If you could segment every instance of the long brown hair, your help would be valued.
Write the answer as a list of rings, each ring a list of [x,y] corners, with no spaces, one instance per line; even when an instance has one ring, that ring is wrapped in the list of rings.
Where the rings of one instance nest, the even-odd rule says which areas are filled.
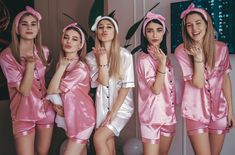
[[[120,44],[118,33],[117,33],[113,23],[111,20],[107,19],[103,19],[103,20],[107,20],[111,22],[115,30],[114,38],[113,38],[111,46],[110,59],[110,70],[109,72],[111,78],[112,76],[118,79],[121,79],[122,77],[121,65]],[[95,47],[102,47],[102,43],[98,38],[96,34],[95,43]],[[98,23],[97,27],[99,25]]]
[[[216,47],[215,43],[216,43],[214,32],[214,28],[213,27],[211,18],[209,14],[205,11],[205,12],[207,16],[207,21],[201,13],[194,11],[192,11],[186,15],[185,20],[185,22],[188,16],[188,15],[193,14],[198,14],[203,20],[206,24],[207,26],[205,35],[203,41],[203,49],[205,56],[205,61],[206,63],[211,69],[214,68],[215,62],[215,53]],[[194,43],[187,32],[186,25],[184,22],[184,20],[183,19],[181,25],[182,30],[182,34],[184,45],[184,47],[188,50],[192,47]],[[190,55],[189,55],[191,59],[193,64],[194,64],[193,57]]]
[[[14,19],[11,32],[12,40],[10,44],[10,46],[12,54],[19,64],[20,62],[20,52],[19,47],[20,39],[20,35],[16,33],[16,29],[18,29],[18,27],[16,27],[17,23],[16,25],[16,20]],[[40,25],[38,25],[39,28],[38,33],[35,39],[34,38],[34,43],[38,52],[39,53],[37,53],[40,58],[42,62],[45,66],[47,65],[47,61],[44,54],[42,46],[41,33]],[[38,20],[35,16],[30,13],[26,13],[21,17],[20,21],[26,16],[31,16],[29,15],[33,16],[38,22]]]

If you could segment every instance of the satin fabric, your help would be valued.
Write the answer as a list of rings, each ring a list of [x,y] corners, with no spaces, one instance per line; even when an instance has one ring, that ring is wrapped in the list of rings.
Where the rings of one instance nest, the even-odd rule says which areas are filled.
[[[134,87],[134,77],[133,60],[132,56],[130,52],[123,48],[122,47],[120,51],[121,57],[121,68],[123,77],[121,80],[110,77],[109,80],[109,84],[108,86],[104,86],[98,83],[97,79],[98,77],[98,69],[95,56],[93,52],[88,53],[87,57],[86,57],[88,65],[89,65],[90,69],[90,75],[92,79],[92,84],[91,82],[92,87],[97,87],[96,98],[96,127],[98,128],[100,125],[104,120],[110,108],[111,111],[112,107],[112,106],[115,102],[118,95],[118,92],[120,88],[130,88]],[[132,116],[134,108],[133,101],[133,91],[134,90],[130,89],[123,103],[118,111],[116,117],[118,118],[113,120],[108,128],[113,131],[116,136],[118,136],[120,132],[123,128],[131,116]]]
[[[227,116],[228,106],[222,89],[223,77],[226,74],[230,72],[231,68],[229,57],[229,53],[228,50],[227,45],[221,42],[217,41],[216,44],[216,52],[215,54],[216,58],[215,63],[215,67],[210,71],[207,65],[205,65],[204,78],[205,76],[204,86],[202,89],[198,89],[191,84],[193,73],[193,67],[190,59],[187,53],[186,49],[184,49],[183,44],[178,46],[175,51],[175,55],[180,65],[183,75],[184,82],[182,100],[182,115],[186,118],[204,123],[209,123],[210,120],[215,121]]]
[[[61,99],[60,94],[48,94],[46,97],[47,101],[48,100],[55,105],[63,106],[63,103]],[[63,128],[66,132],[67,130],[64,117],[57,114],[56,113],[55,122],[57,125],[57,126]]]
[[[89,139],[95,125],[95,110],[93,101],[89,95],[88,95],[90,88],[90,81],[89,70],[86,64],[82,62],[77,58],[77,59],[72,60],[72,61],[67,68],[60,82],[61,97],[64,107],[64,113],[65,121],[67,129],[67,136],[70,138],[80,139],[84,140]]]
[[[159,63],[156,59],[155,61],[152,56],[143,52],[140,52],[137,58],[136,63],[136,70],[138,81],[138,101],[139,121],[140,121],[142,137],[149,139],[155,138],[159,138],[159,136],[152,136],[161,131],[159,129],[150,127],[157,124],[159,128],[163,125],[172,125],[176,123],[175,109],[176,101],[176,94],[173,68],[171,64],[169,59],[167,59],[166,66],[166,72],[164,80],[163,87],[162,91],[157,95],[152,92],[151,88],[156,78],[156,74],[162,74],[157,72],[157,70]],[[150,130],[152,132],[145,132]],[[154,134],[152,133],[157,132]]]
[[[26,62],[24,57],[21,57],[21,64],[19,64],[13,56],[10,48],[5,48],[7,49],[3,50],[0,56],[0,64],[2,68],[4,74],[7,80],[8,87],[10,99],[11,103],[10,102],[11,115],[12,119],[16,121],[37,121],[46,118],[46,111],[54,111],[51,105],[48,106],[46,99],[45,100],[46,91],[44,75],[45,75],[46,66],[43,65],[38,55],[37,56],[37,51],[35,47],[34,53],[36,60],[32,85],[28,96],[25,96],[20,93],[15,87],[20,86],[22,80],[25,72]],[[46,58],[48,57],[49,51],[45,46],[43,49]]]
[[[12,122],[13,134],[15,138],[27,135],[35,131],[35,127],[37,126],[37,128],[52,128],[54,125],[54,121],[55,115],[54,111],[51,110],[46,112],[46,118],[40,119],[42,120],[34,121],[20,121],[12,120]]]
[[[193,135],[202,133],[206,133],[210,132],[208,133],[219,134],[223,134],[228,133],[229,129],[227,126],[227,117],[224,117],[220,119],[215,121],[212,121],[208,124],[201,123],[197,121],[194,121],[189,119],[185,119],[186,121],[186,125],[188,133],[188,135]]]
[[[175,124],[173,125],[153,125],[150,127],[151,126],[146,127],[148,126],[141,126],[144,127],[144,128],[140,130],[144,132],[141,134],[146,136],[142,136],[142,142],[145,143],[155,144],[159,144],[160,140],[160,138],[161,136],[168,137],[174,136],[175,132]]]

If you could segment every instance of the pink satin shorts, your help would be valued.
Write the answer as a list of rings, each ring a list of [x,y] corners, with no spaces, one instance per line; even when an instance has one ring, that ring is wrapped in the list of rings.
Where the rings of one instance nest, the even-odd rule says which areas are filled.
[[[173,125],[154,125],[150,126],[146,125],[141,125],[141,130],[142,142],[145,143],[155,144],[159,144],[160,140],[160,136],[164,136],[169,137],[174,136],[175,132],[175,124]]]
[[[12,123],[13,133],[15,138],[22,136],[24,136],[28,135],[33,132],[35,132],[35,127],[40,128],[52,128],[54,124],[55,114],[55,112],[51,110],[50,110],[46,112],[46,118],[40,119],[42,120],[34,121],[23,121],[13,120]]]
[[[198,121],[196,121],[189,119],[186,118],[186,124],[188,135],[193,135],[203,133],[207,133],[220,134],[224,134],[228,132],[229,130],[229,128],[227,126],[227,118],[225,117],[218,120],[214,121],[212,121],[208,124],[202,123]]]
[[[90,127],[79,133],[78,132],[76,136],[70,135],[72,136],[67,135],[70,140],[76,143],[81,144],[87,144],[88,140],[90,137],[92,133],[95,126],[95,123],[94,125]]]

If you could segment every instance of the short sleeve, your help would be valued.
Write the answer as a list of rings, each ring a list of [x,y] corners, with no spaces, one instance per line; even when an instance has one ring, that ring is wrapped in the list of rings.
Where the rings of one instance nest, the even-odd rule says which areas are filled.
[[[88,64],[90,77],[91,77],[91,87],[94,88],[98,86],[98,81],[97,83],[98,75],[98,69],[95,56],[93,52],[91,52],[87,54],[86,59],[86,63]]]
[[[67,92],[71,90],[69,89],[71,89],[78,83],[84,81],[85,78],[89,78],[89,76],[87,76],[88,72],[88,68],[87,70],[84,64],[78,63],[75,68],[75,69],[72,70],[67,72],[66,70],[65,76],[61,79],[60,86],[60,90],[63,92]]]
[[[182,44],[178,46],[175,51],[175,56],[177,60],[178,61],[180,66],[182,70],[183,76],[184,81],[191,80],[192,80],[193,70],[191,61]]]
[[[228,47],[226,45],[223,50],[224,58],[222,61],[223,61],[223,65],[224,71],[225,73],[229,73],[232,68],[231,65],[229,55]]]
[[[125,53],[121,53],[123,54],[122,63],[121,65],[124,67],[122,67],[123,71],[122,69],[123,74],[122,87],[124,88],[128,88],[136,86],[134,84],[134,71],[133,62],[133,58],[130,52],[129,54],[129,51],[125,50]]]
[[[143,85],[143,83],[150,88],[151,88],[154,82],[155,82],[156,77],[155,73],[156,74],[150,63],[150,60],[146,57],[144,53],[140,53],[140,55],[138,55],[136,63],[137,64],[136,66],[138,79],[138,83],[142,83]]]
[[[4,74],[7,80],[9,88],[10,87],[15,87],[19,86],[21,81],[23,77],[23,74],[19,67],[19,63],[18,65],[15,59],[11,54],[10,51],[4,51],[1,53],[0,60],[0,64]],[[9,48],[8,50],[10,50]]]

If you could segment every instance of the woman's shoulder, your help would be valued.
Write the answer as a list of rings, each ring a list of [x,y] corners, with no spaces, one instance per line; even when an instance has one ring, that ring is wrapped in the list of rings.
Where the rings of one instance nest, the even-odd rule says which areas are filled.
[[[142,51],[140,51],[139,53],[138,51],[136,58],[137,56],[137,61],[140,62],[149,61],[150,58],[151,60],[151,56],[148,54]]]
[[[128,55],[132,55],[129,50],[123,47],[120,47],[120,52],[123,53],[127,54]]]
[[[120,48],[120,52],[122,57],[132,57],[132,55],[130,51],[125,48],[121,47]]]
[[[220,41],[216,41],[215,45],[216,43],[216,52],[215,50],[217,57],[222,57],[220,58],[227,57],[229,55],[229,51],[228,47],[226,43]]]
[[[42,46],[42,49],[46,56],[49,55],[49,51],[50,52],[48,47],[46,46]]]
[[[86,62],[80,60],[79,62],[78,60],[78,63],[76,65],[81,68],[87,68],[88,66],[86,63]]]
[[[1,52],[0,57],[1,59],[5,59],[13,56],[11,50],[11,49],[12,48],[8,47],[6,48]]]
[[[87,53],[86,56],[86,60],[89,59],[87,60],[94,59],[95,59],[95,56],[93,51],[91,51]]]
[[[177,58],[178,57],[187,56],[188,55],[183,43],[182,43],[176,47],[174,54],[176,57]]]
[[[42,48],[44,51],[48,51],[49,53],[49,48],[46,46],[42,46]]]
[[[183,43],[179,44],[175,49],[175,53],[177,53],[183,50],[185,50],[184,45]]]
[[[227,44],[221,41],[216,41],[216,43],[215,43],[217,48],[222,48],[220,47],[224,48],[227,48]]]

